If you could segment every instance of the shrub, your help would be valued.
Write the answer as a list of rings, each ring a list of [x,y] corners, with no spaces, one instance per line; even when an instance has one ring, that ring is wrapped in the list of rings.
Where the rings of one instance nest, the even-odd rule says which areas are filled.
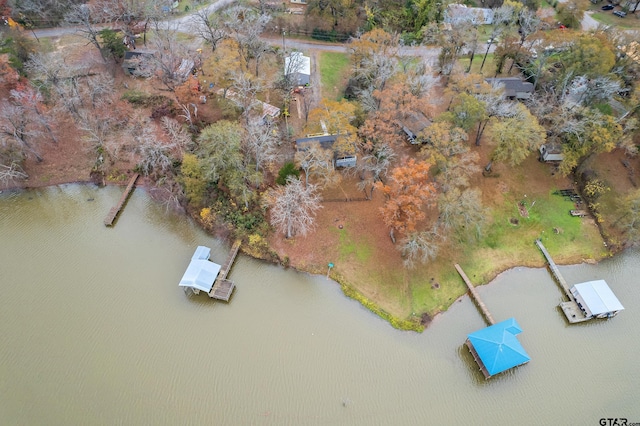
[[[276,179],[276,183],[280,185],[286,185],[287,177],[292,176],[299,178],[301,172],[296,168],[295,164],[291,162],[287,162],[280,170]]]

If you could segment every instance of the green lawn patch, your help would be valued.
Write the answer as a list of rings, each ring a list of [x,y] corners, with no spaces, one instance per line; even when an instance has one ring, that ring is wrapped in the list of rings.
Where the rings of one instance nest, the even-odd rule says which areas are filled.
[[[640,29],[640,19],[638,19],[632,14],[628,14],[626,18],[620,18],[612,14],[612,11],[594,11],[591,16],[597,21],[605,25],[619,28],[628,29]]]
[[[540,254],[534,245],[534,241],[540,238],[559,263],[564,259],[573,259],[577,257],[600,257],[603,253],[595,253],[593,248],[599,246],[600,236],[596,227],[589,223],[589,219],[583,219],[571,216],[569,211],[575,208],[573,202],[551,192],[549,194],[526,198],[506,197],[505,203],[492,212],[493,222],[487,229],[485,238],[474,246],[469,245],[465,252],[465,260],[462,265],[469,275],[478,277],[478,284],[483,284],[493,278],[496,270],[503,269],[499,266],[514,264],[531,265],[540,263]],[[529,217],[522,217],[518,206],[521,202],[528,212]]]
[[[342,98],[345,89],[349,71],[349,57],[347,54],[338,52],[322,52],[319,59],[320,67],[319,71],[321,76],[322,92],[323,98],[338,100]]]
[[[481,52],[477,52],[474,58],[470,72],[473,73],[481,74],[487,77],[492,77],[495,75],[495,71],[494,54],[492,53],[487,54],[487,58],[481,72],[480,69],[484,56],[485,51],[484,48]],[[460,58],[459,63],[465,71],[468,67],[470,60],[471,59],[467,56]]]
[[[597,109],[603,114],[613,116],[613,108],[608,103],[604,102],[603,103],[599,103],[593,106]]]
[[[371,246],[364,240],[351,235],[349,233],[346,229],[338,230],[340,239],[339,254],[340,252],[340,260],[343,261],[353,257],[359,262],[364,264],[371,258],[372,250]]]

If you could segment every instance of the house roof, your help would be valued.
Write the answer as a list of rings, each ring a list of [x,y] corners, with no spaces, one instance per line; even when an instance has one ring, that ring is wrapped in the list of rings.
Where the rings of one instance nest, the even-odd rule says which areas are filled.
[[[496,83],[504,85],[505,91],[505,96],[510,97],[516,97],[518,93],[533,93],[533,84],[529,82],[524,81],[517,77],[506,77],[504,78],[489,78],[485,79],[486,83],[492,84]]]
[[[285,74],[288,70],[291,71],[298,72],[298,73],[310,76],[311,72],[311,66],[310,57],[305,56],[300,52],[292,52],[289,56],[285,57]],[[289,70],[289,64],[292,58],[294,58],[294,66],[299,69],[293,70]],[[299,66],[295,63],[299,61]]]
[[[208,260],[210,252],[209,248],[200,245],[196,250],[179,284],[182,287],[191,287],[206,292],[210,292],[213,285],[219,273],[221,266]]]
[[[334,143],[339,135],[320,135],[318,136],[314,136],[298,139],[296,141],[296,148],[299,150],[303,150],[312,144],[318,143],[324,149],[332,149]]]
[[[275,118],[279,116],[281,111],[280,108],[259,100],[255,100],[262,105],[262,113],[261,118],[263,119],[269,116]],[[240,95],[231,89],[227,89],[226,94],[226,98],[229,99],[238,105],[242,107],[242,99],[240,99]],[[223,96],[225,91],[222,88],[217,91],[217,95]]]
[[[604,280],[595,280],[574,285],[571,290],[575,295],[576,291],[584,301],[592,315],[597,315],[610,312],[619,311],[625,309]]]
[[[403,130],[410,136],[414,137],[418,135],[424,129],[433,123],[423,114],[419,112],[412,112],[407,115],[404,119],[399,122]]]
[[[473,346],[484,366],[491,376],[514,367],[528,362],[530,358],[516,337],[522,330],[514,318],[509,319],[493,325],[468,335],[469,340]]]

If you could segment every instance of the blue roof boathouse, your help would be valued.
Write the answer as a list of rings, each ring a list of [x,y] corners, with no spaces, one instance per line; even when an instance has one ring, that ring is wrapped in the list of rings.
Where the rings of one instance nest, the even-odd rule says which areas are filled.
[[[470,334],[469,334],[465,343],[466,344],[485,377],[488,378],[495,375],[512,368],[529,362],[530,358],[516,337],[522,330],[517,322],[514,318],[511,318]]]

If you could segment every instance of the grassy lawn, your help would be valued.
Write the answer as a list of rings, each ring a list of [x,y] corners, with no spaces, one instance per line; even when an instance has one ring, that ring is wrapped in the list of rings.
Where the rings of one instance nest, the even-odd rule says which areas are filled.
[[[599,4],[594,10],[594,12],[591,16],[597,21],[605,25],[610,26],[626,29],[640,29],[640,18],[639,20],[636,15],[629,14],[624,18],[620,18],[612,14],[612,11],[601,11]]]
[[[322,52],[320,55],[320,67],[319,71],[321,76],[322,92],[323,98],[338,100],[342,98],[346,84],[349,71],[349,58],[347,54],[338,52]]]
[[[492,206],[487,216],[491,222],[486,228],[480,241],[476,243],[453,243],[441,253],[435,261],[411,271],[412,279],[410,279],[412,311],[435,313],[447,309],[455,299],[466,292],[466,287],[453,267],[453,263],[459,263],[475,285],[487,284],[499,272],[514,266],[543,266],[544,260],[534,242],[538,238],[542,240],[549,251],[558,263],[578,262],[588,258],[601,258],[606,255],[599,232],[593,220],[574,217],[568,211],[575,208],[573,202],[553,193],[555,188],[543,193],[528,193],[525,198],[526,180],[522,180],[522,186],[505,194],[503,203]],[[522,202],[528,211],[528,217],[521,216],[518,206]]]
[[[472,65],[471,69],[471,73],[475,73],[484,75],[486,77],[493,77],[495,74],[494,53],[488,53],[482,72],[480,70],[484,56],[484,50],[475,55]],[[463,68],[466,72],[470,60],[469,57],[464,57],[459,59],[459,63]]]

